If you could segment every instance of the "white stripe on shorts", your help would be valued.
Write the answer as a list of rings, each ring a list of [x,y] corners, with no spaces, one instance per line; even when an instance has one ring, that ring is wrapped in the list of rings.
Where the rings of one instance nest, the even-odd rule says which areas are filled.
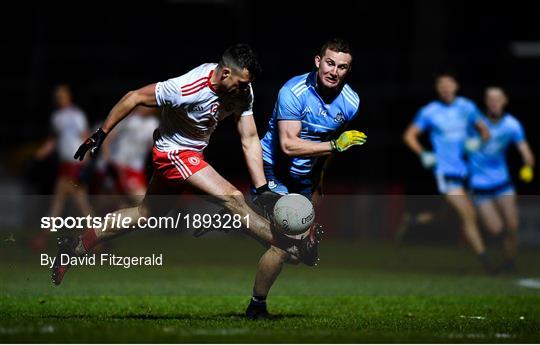
[[[190,176],[188,172],[186,171],[182,165],[178,163],[178,159],[175,155],[177,152],[177,150],[173,151],[170,151],[166,154],[168,154],[168,157],[172,164],[176,167],[183,179],[187,179]]]

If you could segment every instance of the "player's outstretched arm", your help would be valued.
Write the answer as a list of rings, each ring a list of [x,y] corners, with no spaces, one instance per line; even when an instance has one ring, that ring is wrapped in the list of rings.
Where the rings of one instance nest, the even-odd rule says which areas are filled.
[[[332,147],[334,151],[341,152],[345,151],[351,147],[357,145],[363,145],[367,140],[367,136],[362,132],[355,130],[351,130],[343,132],[336,140],[330,141]]]
[[[535,163],[535,158],[533,153],[527,141],[524,140],[517,144],[518,151],[519,151],[521,156],[524,163],[523,167],[520,170],[520,179],[525,182],[528,183],[532,181],[534,176],[533,170]]]
[[[322,156],[331,154],[333,150],[330,142],[314,142],[301,139],[299,136],[301,129],[301,122],[297,120],[279,120],[278,124],[280,147],[283,153],[290,157],[311,157]]]
[[[479,133],[481,138],[485,142],[490,139],[490,134],[489,130],[487,126],[483,121],[479,120],[475,122],[475,126]]]
[[[121,98],[119,102],[111,109],[102,127],[104,132],[108,133],[123,119],[130,113],[133,111],[136,106],[141,105],[152,107],[157,106],[157,101],[155,95],[155,91],[156,83],[150,84],[139,89],[129,92]]]
[[[245,160],[250,175],[252,179],[253,185],[257,188],[267,184],[263,169],[262,154],[262,150],[253,115],[237,116],[237,127],[240,137]]]
[[[427,169],[432,168],[435,164],[435,155],[431,152],[425,149],[421,144],[419,140],[419,136],[421,135],[422,131],[417,125],[413,123],[406,129],[403,135],[403,141],[413,152],[419,156],[423,167]]]
[[[87,151],[90,151],[92,155],[100,148],[108,133],[138,105],[153,106],[157,106],[157,101],[155,95],[155,90],[156,84],[154,83],[143,87],[137,90],[129,92],[121,98],[119,102],[112,108],[102,126],[82,144],[74,155],[74,159],[78,159],[82,161]]]
[[[420,144],[419,139],[418,139],[421,133],[421,131],[419,127],[414,124],[411,124],[405,131],[403,135],[403,140],[404,142],[415,154],[420,155],[424,150],[423,146]]]
[[[289,157],[313,157],[329,155],[334,152],[342,152],[355,145],[361,145],[366,142],[367,136],[362,132],[354,130],[345,131],[335,140],[323,142],[317,142],[301,139],[299,136],[301,129],[301,122],[297,120],[279,120],[278,125],[281,150]]]
[[[53,136],[49,136],[45,141],[38,149],[35,154],[35,158],[39,160],[42,160],[49,156],[53,152],[56,147],[57,141],[55,137]]]

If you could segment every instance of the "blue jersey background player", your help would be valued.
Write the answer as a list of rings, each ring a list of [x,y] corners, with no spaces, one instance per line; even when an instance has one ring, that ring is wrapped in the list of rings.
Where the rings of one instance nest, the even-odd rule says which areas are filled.
[[[486,88],[485,97],[487,112],[483,119],[490,131],[490,139],[476,151],[471,152],[469,161],[470,171],[470,186],[482,221],[486,228],[492,235],[503,237],[504,243],[505,261],[502,268],[512,272],[515,268],[514,260],[517,253],[518,241],[517,237],[519,222],[515,191],[506,161],[506,152],[511,145],[515,145],[521,155],[524,165],[520,171],[520,179],[527,183],[531,182],[533,178],[534,157],[529,145],[526,140],[522,124],[511,114],[506,113],[504,109],[508,101],[507,97],[503,89],[498,87]]]
[[[475,104],[470,100],[464,97],[457,97],[450,103],[446,103],[441,100],[435,100],[420,109],[415,118],[413,124],[421,131],[428,131],[430,134],[430,138],[434,153],[433,161],[435,174],[438,188],[441,194],[445,194],[457,188],[463,188],[467,177],[467,167],[465,159],[464,161],[466,141],[468,134],[479,120],[480,113]],[[429,167],[429,162],[424,161],[428,152],[424,150],[422,159],[425,166]]]
[[[323,45],[319,54],[315,58],[316,71],[293,77],[281,89],[269,125],[268,131],[261,141],[264,169],[269,189],[273,192],[281,194],[300,193],[311,199],[314,191],[319,185],[320,181],[317,177],[321,169],[318,164],[315,169],[316,158],[328,156],[334,152],[342,152],[354,145],[362,145],[367,139],[364,133],[353,130],[342,132],[347,124],[357,115],[361,99],[344,80],[351,70],[352,54],[348,43],[341,39],[331,39]],[[253,296],[245,315],[251,318],[263,318],[269,316],[266,306],[266,297],[271,287],[281,270],[284,262],[296,263],[297,259],[280,249],[272,246],[264,253],[259,262],[253,290]],[[337,139],[330,140],[337,133],[341,133]],[[264,191],[258,190],[255,194],[259,195]]]
[[[465,181],[468,172],[465,158],[468,135],[473,131],[478,131],[483,141],[489,139],[489,130],[479,117],[479,111],[473,102],[463,97],[457,97],[459,86],[455,78],[447,74],[441,74],[436,79],[435,86],[439,99],[430,103],[421,109],[412,123],[406,130],[404,134],[404,140],[411,150],[420,156],[424,168],[434,168],[435,175],[439,191],[458,213],[461,219],[466,239],[480,259],[485,269],[490,273],[494,272],[494,267],[486,252],[486,248],[479,231],[474,207],[466,192]],[[426,150],[419,141],[419,136],[425,131],[430,132],[431,141],[434,152]]]

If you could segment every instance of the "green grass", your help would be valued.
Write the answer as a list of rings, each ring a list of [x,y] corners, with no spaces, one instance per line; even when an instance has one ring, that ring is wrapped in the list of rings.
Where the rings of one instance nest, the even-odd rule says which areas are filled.
[[[429,297],[369,297],[363,296],[287,297],[279,296],[274,299],[272,311],[278,316],[277,320],[252,322],[241,317],[246,297],[232,297],[184,296],[136,297],[116,296],[112,297],[15,297],[2,300],[2,340],[9,342],[240,342],[492,342],[538,342],[539,297],[457,297],[453,296]]]
[[[515,282],[522,277],[539,278],[540,270],[533,262],[540,262],[540,254],[532,250],[524,251],[520,258],[518,275],[486,276],[467,249],[450,246],[405,245],[398,247],[388,244],[357,241],[329,241],[321,248],[322,264],[319,268],[287,265],[272,291],[268,306],[277,319],[270,321],[251,321],[241,317],[248,301],[257,261],[263,250],[251,240],[239,237],[212,236],[196,240],[186,236],[135,234],[113,243],[111,251],[123,255],[158,252],[164,252],[164,266],[155,268],[79,267],[69,272],[60,288],[51,286],[48,269],[39,266],[38,254],[27,252],[20,242],[3,242],[0,247],[0,342],[105,342],[109,343],[216,342],[300,342],[323,343],[416,342],[484,343],[489,342],[519,343],[540,341],[540,290],[522,287]]]

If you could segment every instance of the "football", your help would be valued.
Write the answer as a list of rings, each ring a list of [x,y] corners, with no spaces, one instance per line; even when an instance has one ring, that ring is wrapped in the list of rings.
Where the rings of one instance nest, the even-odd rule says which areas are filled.
[[[277,201],[274,207],[274,219],[278,229],[285,235],[297,238],[301,238],[306,235],[311,225],[313,224],[315,215],[313,206],[309,199],[304,196],[299,194],[292,193],[283,196]]]

